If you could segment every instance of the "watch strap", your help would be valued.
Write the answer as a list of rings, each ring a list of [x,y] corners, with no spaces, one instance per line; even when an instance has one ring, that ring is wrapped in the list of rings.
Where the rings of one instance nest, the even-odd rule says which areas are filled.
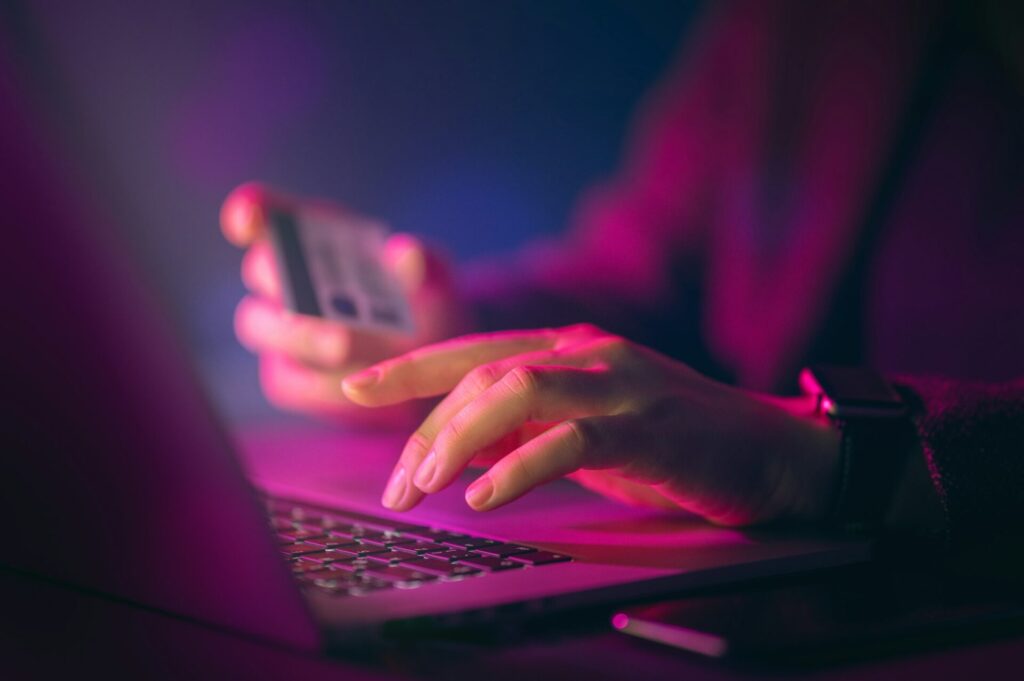
[[[832,419],[841,433],[840,454],[834,501],[828,520],[830,526],[851,534],[870,534],[880,529],[890,506],[904,467],[907,453],[911,450],[916,439],[916,432],[910,419],[904,415],[879,418],[862,418]]]

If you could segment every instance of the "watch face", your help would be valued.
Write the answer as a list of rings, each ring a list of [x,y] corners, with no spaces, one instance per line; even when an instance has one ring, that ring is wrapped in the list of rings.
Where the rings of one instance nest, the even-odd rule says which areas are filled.
[[[820,395],[822,410],[832,416],[840,417],[863,416],[893,416],[902,414],[906,408],[899,395],[878,372],[859,368],[829,367],[817,366],[805,371],[801,379],[806,388]]]

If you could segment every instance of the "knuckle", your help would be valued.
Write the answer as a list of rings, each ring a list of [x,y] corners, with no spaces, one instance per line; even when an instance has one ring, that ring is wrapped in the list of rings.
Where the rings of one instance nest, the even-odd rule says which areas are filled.
[[[409,438],[405,450],[406,455],[410,457],[418,457],[429,451],[432,441],[424,431],[420,430],[416,430]]]
[[[471,393],[476,394],[485,391],[497,382],[501,377],[501,373],[496,365],[490,364],[484,364],[473,368],[466,376],[464,380],[466,387]]]
[[[633,351],[633,346],[631,342],[619,336],[609,336],[599,341],[601,353],[610,359],[621,359],[631,356]]]
[[[536,392],[539,386],[541,371],[536,367],[520,365],[513,368],[503,377],[503,382],[512,393],[523,398],[528,398]]]
[[[435,450],[439,452],[448,450],[452,445],[461,441],[468,431],[470,427],[470,420],[461,414],[457,414],[445,425],[439,434],[435,444]]]
[[[593,324],[589,323],[579,323],[564,327],[561,332],[575,336],[592,337],[605,333],[600,328]]]
[[[591,421],[578,419],[572,419],[565,422],[566,430],[571,441],[573,450],[579,453],[587,452],[597,446],[600,437]]]
[[[508,458],[510,458],[509,467],[514,471],[513,475],[519,485],[530,485],[537,482],[537,472],[529,457],[526,456],[519,451]]]

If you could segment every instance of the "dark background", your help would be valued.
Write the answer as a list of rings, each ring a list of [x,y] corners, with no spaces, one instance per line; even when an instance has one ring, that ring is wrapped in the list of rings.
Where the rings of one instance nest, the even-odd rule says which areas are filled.
[[[220,404],[237,418],[269,414],[257,388],[255,362],[237,345],[232,332],[232,312],[243,291],[238,276],[239,253],[220,238],[216,221],[221,200],[237,183],[256,178],[298,193],[329,197],[442,245],[458,261],[508,251],[527,240],[563,229],[579,191],[615,171],[633,110],[670,61],[699,3],[614,0],[483,2],[229,0],[220,2],[96,0],[88,3],[28,0],[5,7],[6,20],[34,72],[35,82],[103,198],[129,228],[129,236],[170,297]]]

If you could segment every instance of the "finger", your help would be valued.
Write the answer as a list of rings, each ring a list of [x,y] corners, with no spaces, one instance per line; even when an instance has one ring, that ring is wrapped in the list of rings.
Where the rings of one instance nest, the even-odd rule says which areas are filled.
[[[445,425],[468,404],[494,385],[515,367],[526,365],[556,365],[581,368],[591,367],[601,351],[600,347],[593,344],[585,344],[577,348],[558,350],[544,350],[512,356],[487,365],[482,365],[471,370],[431,412],[415,433],[417,440],[425,444],[424,455],[432,446],[437,436]]]
[[[530,422],[519,429],[502,437],[496,441],[482,448],[477,452],[469,463],[469,467],[477,467],[488,468],[497,461],[535,437],[556,425],[556,422],[546,423]]]
[[[339,390],[341,374],[337,372],[325,372],[312,369],[280,354],[267,353],[260,356],[260,377],[263,390],[269,402],[281,409],[342,423],[348,427],[376,428],[381,427],[393,428],[396,423],[410,422],[419,414],[408,405],[377,410],[368,410],[351,403]]]
[[[233,190],[222,204],[220,215],[221,230],[228,241],[239,247],[247,247],[262,235],[265,225],[264,218],[266,208],[271,204],[284,207],[288,202],[284,196],[270,191],[267,187],[258,183],[246,183]]]
[[[345,380],[343,389],[352,400],[367,406],[377,406],[416,398],[434,396],[448,392],[475,367],[507,357],[537,350],[553,348],[557,333],[553,330],[523,332],[499,332],[466,336],[423,347],[396,358],[381,363]]]
[[[418,238],[408,233],[395,233],[388,238],[384,251],[384,264],[396,277],[406,292],[413,295],[424,289],[451,289],[454,285],[450,263],[435,250],[429,247]]]
[[[502,378],[513,367],[523,364],[538,365],[548,363],[570,364],[585,361],[584,357],[577,357],[560,352],[546,350],[511,357],[489,365],[484,365],[473,370],[436,406],[408,440],[400,456],[382,498],[384,505],[395,510],[407,510],[419,502],[423,495],[412,483],[412,478],[419,469],[424,459],[433,448],[434,442],[441,430],[459,411]],[[406,487],[412,488],[410,496],[403,499]]]
[[[528,442],[499,461],[485,474],[472,483],[466,490],[466,502],[476,510],[490,510],[514,500],[539,485],[569,474],[584,467],[600,469],[611,468],[625,461],[629,451],[629,434],[633,429],[627,424],[628,418],[620,415],[592,417],[566,421]]]
[[[235,320],[236,335],[245,346],[255,353],[273,352],[284,354],[295,360],[324,369],[342,369],[353,354],[355,334],[344,326],[314,317],[292,313],[276,303],[253,296],[246,296],[240,303],[236,311]],[[332,390],[341,395],[339,375],[339,385]]]
[[[426,250],[421,241],[412,235],[405,233],[397,233],[390,236],[385,245],[383,257],[385,266],[394,274],[406,291],[415,291],[422,287],[427,278],[427,257]]]
[[[474,368],[458,384],[434,409],[410,437],[405,445],[382,497],[382,504],[394,510],[409,510],[423,498],[422,492],[412,483],[412,479],[433,447],[435,440],[443,427],[463,408],[491,387],[514,367],[526,364],[537,365],[554,364],[583,367],[593,360],[595,353],[600,353],[602,348],[592,343],[586,343],[577,350],[545,350],[517,355]],[[551,426],[533,423],[528,425],[534,435]]]
[[[320,414],[334,413],[341,409],[354,409],[355,405],[348,401],[338,388],[338,374],[311,369],[281,353],[268,352],[260,355],[260,379],[265,395],[273,405],[286,410]]]
[[[378,406],[416,398],[435,396],[448,392],[474,368],[503,358],[566,344],[581,336],[580,327],[570,327],[566,329],[551,329],[499,332],[470,335],[423,347],[401,356],[378,364],[345,380],[344,391],[353,401],[368,406]]]
[[[278,302],[282,301],[282,293],[279,278],[277,272],[277,266],[271,246],[266,239],[257,239],[246,252],[242,262],[242,280],[246,287],[251,291],[271,301]]]
[[[393,510],[403,511],[411,509],[425,497],[425,493],[413,484],[411,477],[420,465],[424,456],[429,451],[429,446],[423,445],[418,436],[414,435],[406,446],[389,479],[382,497],[382,504]],[[531,423],[519,430],[503,437],[478,451],[471,461],[470,466],[487,468],[506,455],[554,425]],[[373,410],[369,413],[375,413],[379,410]]]
[[[625,402],[620,389],[607,372],[559,366],[553,367],[522,365],[509,370],[503,378],[455,414],[437,436],[433,447],[414,476],[413,483],[426,493],[436,493],[452,482],[481,449],[532,421],[549,422],[617,413]]]

